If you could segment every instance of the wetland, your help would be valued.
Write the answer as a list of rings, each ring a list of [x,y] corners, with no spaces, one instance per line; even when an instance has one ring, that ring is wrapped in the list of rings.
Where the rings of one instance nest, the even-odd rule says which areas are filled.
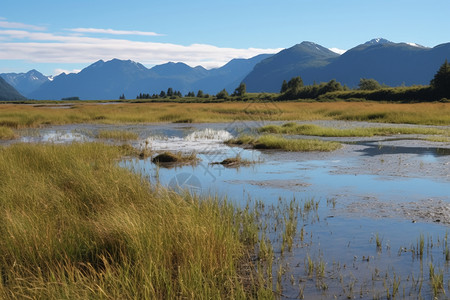
[[[65,147],[78,147],[78,151],[100,144],[112,147],[128,145],[137,151],[137,155],[124,152],[114,158],[112,165],[122,172],[130,172],[150,190],[179,195],[200,208],[202,202],[226,203],[235,208],[237,213],[233,221],[219,221],[239,224],[240,239],[250,248],[238,273],[240,280],[223,289],[208,285],[209,293],[202,291],[208,297],[222,297],[232,291],[236,298],[323,299],[427,299],[432,298],[445,299],[450,291],[448,233],[450,221],[450,159],[449,126],[445,124],[424,125],[383,123],[341,120],[317,120],[297,121],[286,126],[286,121],[254,119],[200,123],[71,124],[15,129],[10,139],[0,140],[3,157],[8,150],[29,145],[51,145],[53,155]],[[108,284],[104,272],[115,272],[113,259],[96,261],[103,254],[100,250],[96,255],[80,256],[79,261],[89,256],[88,265],[100,273],[98,287],[106,290],[107,294],[129,298],[133,295],[163,297],[171,296],[180,297],[205,289],[204,278],[196,278],[195,288],[183,287],[182,281],[170,287],[149,279],[149,294],[138,292],[139,287],[127,287],[128,295],[105,289]],[[318,141],[340,146],[329,150],[274,149],[270,147],[252,147],[251,143],[231,143],[227,142],[243,136],[261,138],[268,127],[275,136],[287,140]],[[99,241],[87,235],[85,239],[108,244],[104,249],[115,249],[115,243],[127,242],[116,236],[128,236],[134,243],[145,244],[146,230],[136,240],[124,223],[110,231],[101,232]],[[208,217],[202,225],[191,224],[180,216],[192,210],[176,201],[180,209],[173,215],[165,217],[169,227],[158,230],[189,231],[193,228],[215,227],[213,217]],[[186,280],[199,269],[183,272],[183,262],[203,260],[201,256],[186,256],[169,247],[177,260],[178,275],[168,275],[173,281]],[[124,203],[108,209],[102,203],[101,210],[113,211],[114,218],[130,221],[138,232],[139,223],[120,213],[131,208]],[[15,282],[7,272],[17,267],[4,257],[2,292],[8,294],[8,282]],[[86,187],[77,187],[76,178],[71,177],[62,181],[63,192],[85,191]],[[4,205],[4,222],[16,218],[23,225],[27,218],[25,212],[10,215],[13,207]],[[170,153],[186,159],[182,162],[166,164],[154,158]],[[319,134],[297,130],[277,132],[282,128],[333,129],[333,134]],[[231,271],[230,265],[211,265],[215,258],[207,257],[208,263],[197,267]],[[187,238],[172,247],[192,247],[188,240],[195,242],[206,238],[201,235]],[[94,211],[93,225],[97,230],[108,214],[100,217]],[[136,214],[147,206],[136,200],[131,202]],[[211,245],[200,251],[215,253],[222,245]],[[23,295],[37,296],[19,284]],[[230,279],[220,277],[217,286]],[[98,169],[102,170],[102,164],[91,162]],[[111,182],[120,182],[121,174]],[[119,245],[120,251],[132,251]],[[226,161],[234,162],[233,167],[227,166]],[[9,248],[2,244],[2,252]],[[56,274],[59,281],[64,274]],[[335,134],[337,129],[346,134]],[[122,199],[133,198],[127,194]],[[356,131],[366,134],[351,134]]]

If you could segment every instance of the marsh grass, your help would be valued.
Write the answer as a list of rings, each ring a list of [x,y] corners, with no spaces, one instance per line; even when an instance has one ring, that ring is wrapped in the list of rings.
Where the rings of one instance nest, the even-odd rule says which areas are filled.
[[[300,120],[304,121],[324,119],[329,120],[364,121],[402,124],[450,125],[450,103],[432,103],[398,104],[367,102],[359,103],[353,102],[313,103],[299,102],[285,102],[251,103],[245,102],[211,103],[140,103],[100,104],[79,101],[68,109],[53,109],[45,106],[17,104],[0,104],[0,126],[9,127],[13,129],[39,127],[45,125],[56,125],[85,123],[118,124],[130,124],[156,122],[204,122],[253,121],[258,120],[283,121]]]
[[[0,126],[0,140],[7,140],[16,139],[18,136],[11,128],[3,126]]]
[[[241,166],[247,166],[258,163],[256,162],[258,161],[252,161],[245,159],[243,159],[238,153],[235,157],[227,158],[220,162],[213,162],[209,164],[214,165],[222,165],[225,167],[233,168],[237,168]]]
[[[127,154],[127,150],[120,147],[94,143],[79,144],[75,143],[70,145],[44,145],[18,144],[0,148],[0,235],[1,271],[0,298],[45,299],[167,299],[196,297],[205,299],[234,298],[250,298],[259,293],[269,295],[263,286],[244,284],[251,281],[253,272],[241,273],[242,266],[248,263],[248,249],[254,245],[257,230],[252,211],[235,209],[229,202],[209,197],[201,199],[194,195],[180,195],[160,187],[156,189],[145,179],[117,166],[117,159]]]
[[[257,137],[247,135],[243,135],[236,138],[226,141],[227,144],[234,145],[247,145],[252,147],[256,149],[275,149],[287,151],[303,152],[312,151],[325,151],[327,152],[336,150],[340,148],[341,144],[337,142],[322,141],[318,140],[308,139],[290,139],[279,136],[273,135],[264,135]]]
[[[258,128],[260,132],[266,133],[289,134],[328,137],[364,137],[381,136],[401,134],[413,134],[436,135],[449,135],[450,131],[441,129],[431,128],[392,127],[374,127],[358,128],[342,129],[330,127],[324,127],[312,124],[298,124],[290,122],[282,125],[268,125]]]
[[[436,299],[441,292],[445,294],[444,283],[444,273],[441,269],[437,272],[435,272],[433,263],[430,263],[429,268],[429,275],[430,283],[433,294],[433,295]]]
[[[117,140],[121,141],[132,140],[137,140],[140,136],[136,133],[131,131],[123,130],[101,130],[96,134],[96,138],[105,139]]]
[[[426,140],[428,141],[435,142],[450,143],[450,137],[440,136],[430,136],[432,137],[427,137]]]

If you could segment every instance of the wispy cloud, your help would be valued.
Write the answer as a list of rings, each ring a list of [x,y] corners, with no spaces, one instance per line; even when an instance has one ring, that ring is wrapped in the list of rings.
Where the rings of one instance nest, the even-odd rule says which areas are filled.
[[[163,34],[156,33],[154,32],[134,31],[117,30],[111,29],[88,28],[74,28],[72,29],[67,29],[70,31],[80,33],[98,33],[102,34],[121,35],[129,35],[148,36],[163,36]]]
[[[124,59],[130,59],[148,65],[156,65],[171,61],[176,62],[183,62],[192,66],[202,65],[207,68],[219,67],[234,58],[249,58],[262,53],[276,53],[282,49],[272,49],[250,48],[245,49],[231,48],[225,48],[204,44],[194,44],[187,46],[169,43],[146,42],[123,39],[91,37],[80,35],[68,35],[12,29],[0,30],[0,60],[21,60],[38,63],[91,63],[100,59],[108,60],[113,58]],[[113,32],[135,32],[133,31],[117,31]],[[104,30],[94,29],[97,33]]]
[[[31,30],[38,31],[45,31],[46,29],[45,27],[32,25],[22,23],[12,22],[7,21],[3,18],[0,18],[0,28],[19,29]]]

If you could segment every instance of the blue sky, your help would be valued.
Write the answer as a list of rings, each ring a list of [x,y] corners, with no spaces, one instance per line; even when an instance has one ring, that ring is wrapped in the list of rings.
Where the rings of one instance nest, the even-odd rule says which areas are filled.
[[[100,59],[107,60],[114,58],[135,60],[148,67],[170,61],[182,61],[192,66],[201,65],[208,68],[221,66],[233,58],[248,58],[261,53],[274,53],[304,41],[312,41],[325,47],[346,50],[373,38],[382,37],[395,42],[412,42],[431,47],[450,41],[449,0],[340,0],[281,0],[277,1],[257,0],[172,0],[158,1],[131,0],[127,1],[105,0],[2,0],[0,11],[0,73],[11,72],[25,72],[34,68],[48,76],[63,72],[79,70]]]

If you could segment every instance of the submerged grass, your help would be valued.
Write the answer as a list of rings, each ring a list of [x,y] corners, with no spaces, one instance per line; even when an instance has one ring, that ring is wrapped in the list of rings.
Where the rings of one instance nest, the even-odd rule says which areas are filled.
[[[267,125],[259,128],[259,132],[269,133],[288,134],[305,135],[327,137],[363,137],[382,136],[400,134],[413,134],[436,135],[450,135],[450,131],[448,130],[433,128],[419,128],[397,127],[376,127],[358,128],[342,129],[330,127],[324,127],[312,124],[306,124],[286,123],[282,125]]]
[[[89,102],[77,102],[69,108],[60,109],[39,105],[11,104],[0,104],[0,125],[12,128],[27,128],[53,124],[54,125],[84,123],[118,124],[129,123],[168,122],[212,122],[269,120],[280,121],[301,120],[305,121],[322,119],[331,120],[366,121],[372,122],[438,125],[450,125],[450,103],[391,104],[387,103],[363,102],[329,102],[325,103],[285,102],[252,103],[244,102],[206,103],[131,103],[97,104]]]
[[[17,144],[0,148],[0,236],[0,267],[1,271],[0,298],[67,299],[167,299],[196,297],[205,299],[234,298],[250,298],[259,293],[264,293],[264,287],[252,288],[246,285],[240,269],[248,261],[247,250],[256,242],[248,237],[257,235],[251,212],[240,211],[225,201],[209,198],[200,199],[194,196],[177,194],[160,187],[156,189],[145,179],[117,166],[116,160],[129,152],[127,148],[96,143],[76,144],[68,145],[48,145]],[[251,278],[251,272],[244,275]]]
[[[276,149],[288,151],[306,152],[307,151],[333,151],[339,149],[342,144],[335,142],[324,141],[309,139],[288,139],[280,136],[272,135],[263,135],[259,137],[255,137],[247,135],[243,135],[236,138],[227,141],[226,144],[245,145],[249,145],[256,149]]]

